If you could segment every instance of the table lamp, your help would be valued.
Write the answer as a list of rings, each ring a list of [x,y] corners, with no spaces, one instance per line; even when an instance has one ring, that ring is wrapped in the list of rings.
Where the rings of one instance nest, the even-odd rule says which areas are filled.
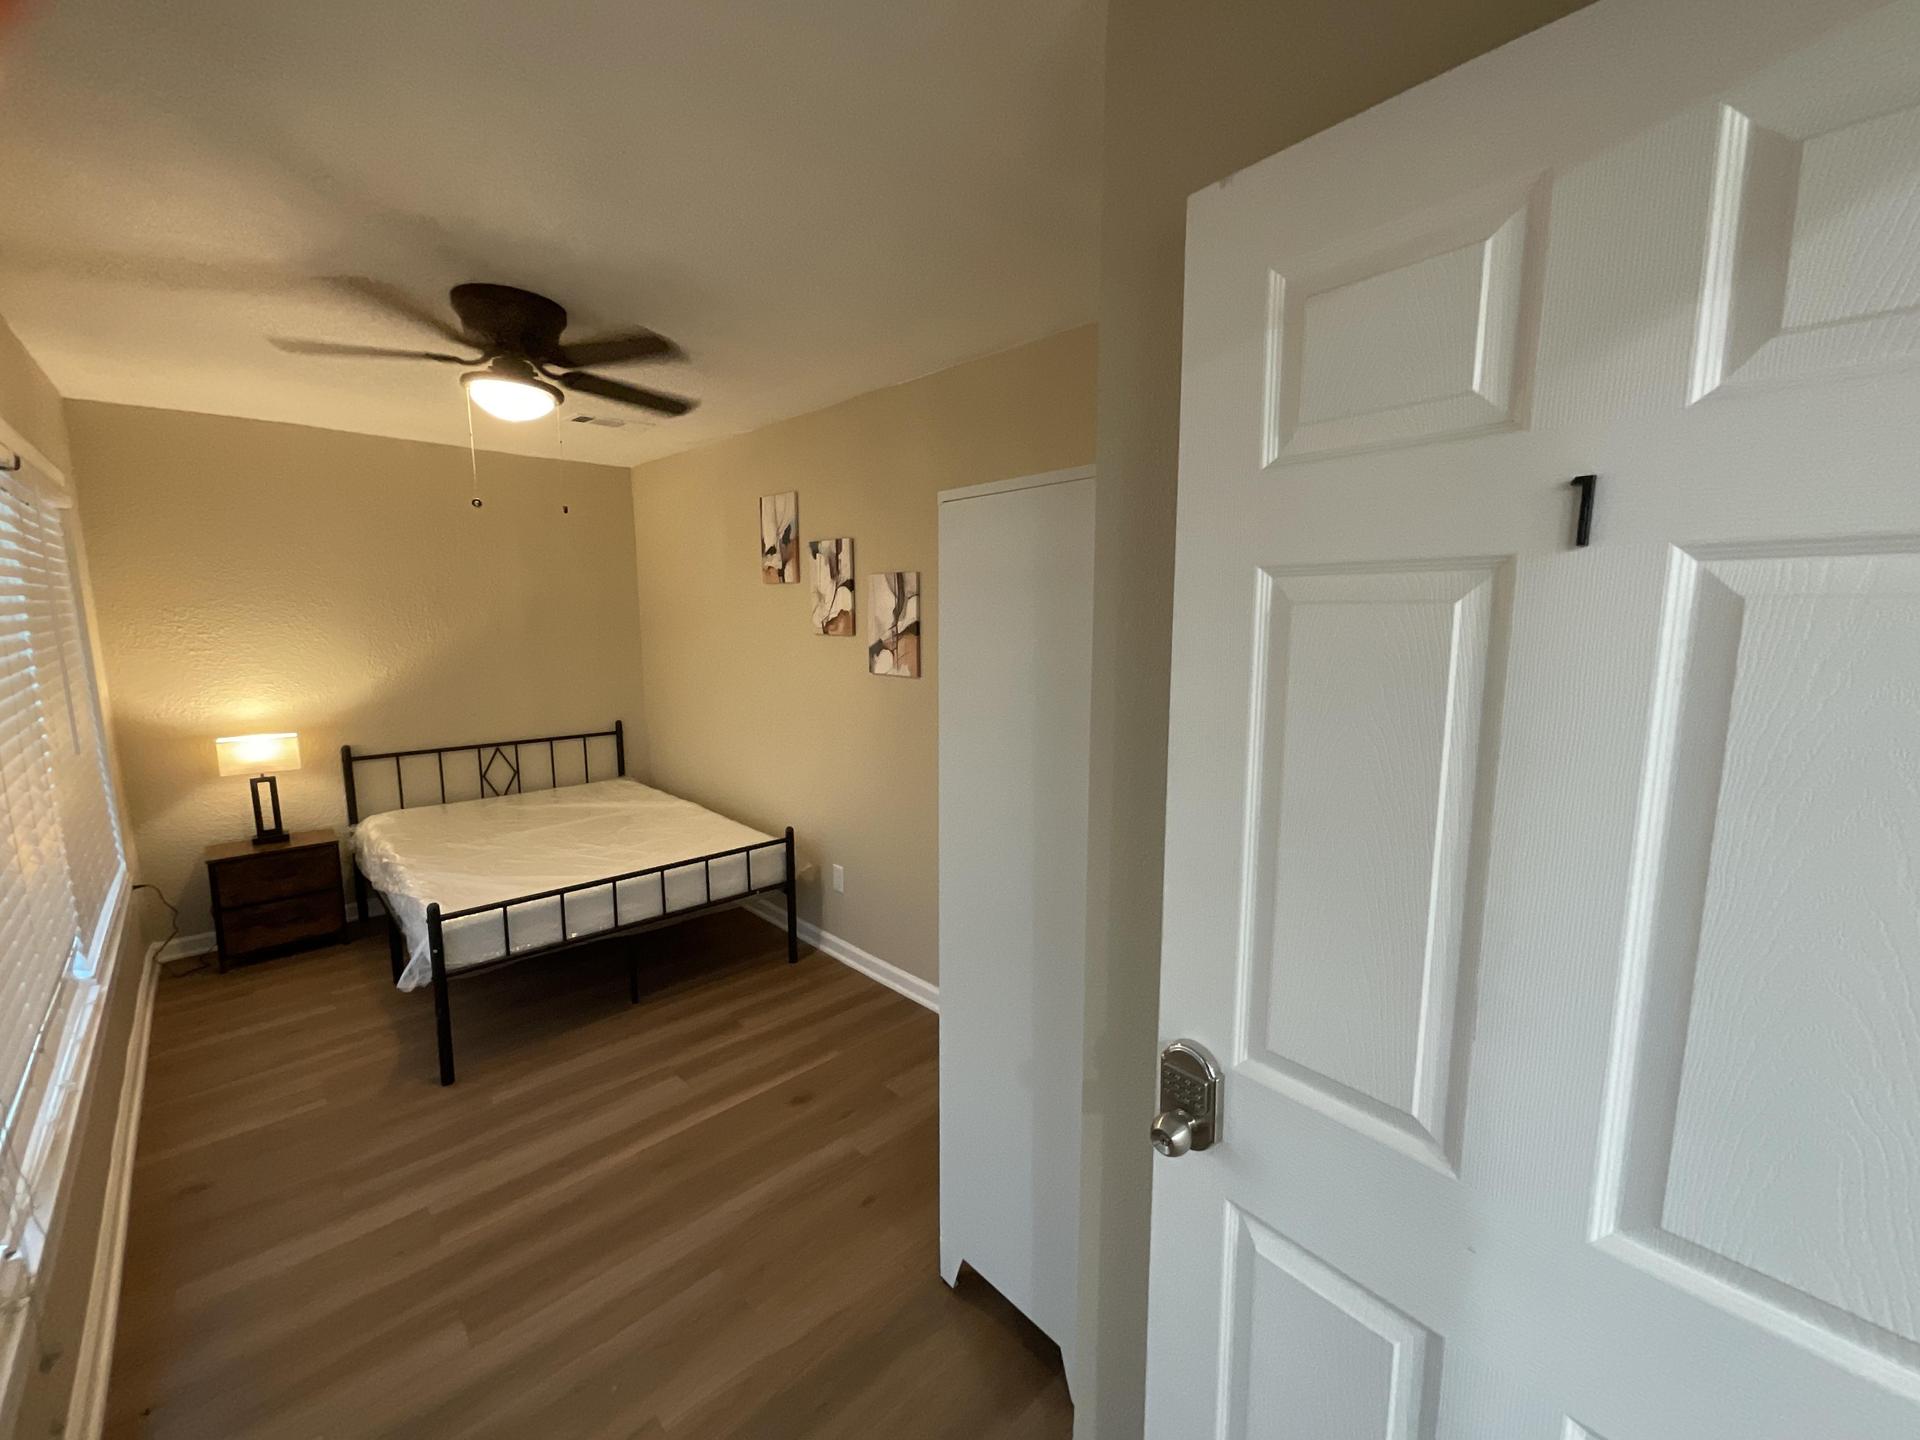
[[[275,773],[302,768],[297,732],[282,732],[215,738],[220,776],[249,775],[256,832],[252,843],[259,845],[287,841],[288,835],[283,825]],[[261,799],[264,785],[271,811],[271,823],[269,827]]]

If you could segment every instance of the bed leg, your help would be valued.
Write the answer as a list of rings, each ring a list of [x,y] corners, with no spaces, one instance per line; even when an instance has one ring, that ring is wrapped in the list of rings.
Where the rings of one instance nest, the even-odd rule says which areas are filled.
[[[793,827],[787,826],[785,832],[785,857],[786,877],[784,889],[786,909],[788,964],[796,964],[799,959],[799,947],[797,927],[797,879]]]
[[[370,889],[366,878],[355,862],[352,866],[355,899],[358,919],[364,924],[371,920],[370,907]]]
[[[434,999],[440,1083],[443,1087],[453,1084],[455,1079],[447,976],[445,967],[443,934],[438,903],[428,905],[427,916]]]
[[[450,1018],[445,972],[436,971],[434,978],[434,993],[440,1085],[444,1087],[453,1084],[455,1079]]]
[[[398,984],[404,972],[407,960],[403,933],[390,911],[385,920],[387,935],[391,970],[394,983]]]

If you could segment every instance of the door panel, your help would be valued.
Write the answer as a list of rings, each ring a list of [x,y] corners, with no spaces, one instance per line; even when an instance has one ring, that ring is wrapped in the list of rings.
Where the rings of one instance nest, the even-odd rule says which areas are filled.
[[[1673,549],[1637,849],[1634,906],[1614,1056],[1616,1104],[1602,1166],[1597,1234],[1631,1236],[1828,1333],[1920,1369],[1920,1240],[1911,1221],[1920,1209],[1920,895],[1920,729],[1920,547],[1872,542],[1837,554],[1831,545],[1696,554]]]
[[[1452,1082],[1469,1016],[1457,1025],[1456,998],[1477,930],[1476,795],[1496,728],[1487,715],[1489,652],[1504,639],[1506,586],[1499,561],[1467,566],[1261,572],[1266,648],[1254,682],[1261,725],[1249,793],[1260,835],[1245,1055],[1280,1089],[1450,1173],[1454,1164]]]
[[[1459,207],[1459,214],[1427,215],[1420,226],[1392,226],[1360,245],[1271,272],[1269,279],[1267,463],[1396,446],[1517,427],[1522,421],[1540,262],[1538,196],[1504,186],[1493,199]]]
[[[1920,179],[1912,160],[1920,150],[1920,87],[1899,76],[1892,86],[1831,86],[1813,109],[1811,84],[1766,90],[1720,109],[1707,257],[1692,394],[1698,400],[1725,386],[1774,384],[1885,366],[1920,354],[1920,249],[1913,241],[1920,215]],[[1834,106],[1835,90],[1853,103]],[[1898,109],[1884,109],[1895,95]]]
[[[1229,1383],[1233,1407],[1230,1433],[1238,1440],[1280,1440],[1309,1435],[1318,1440],[1413,1440],[1430,1420],[1425,1411],[1440,1355],[1426,1330],[1249,1216],[1241,1215],[1233,1239],[1237,1346]]]
[[[1161,1032],[1212,1046],[1227,1071],[1220,1143],[1156,1167],[1148,1402],[1150,1435],[1420,1436],[1420,1440],[1895,1440],[1920,1430],[1920,795],[1920,77],[1920,4],[1606,0],[1195,196],[1190,211]],[[1571,549],[1572,476],[1601,476],[1594,546]]]

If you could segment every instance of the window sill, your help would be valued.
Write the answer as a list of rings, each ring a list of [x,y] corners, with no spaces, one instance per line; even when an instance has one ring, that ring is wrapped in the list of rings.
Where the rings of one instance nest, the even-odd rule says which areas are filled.
[[[44,1073],[27,1101],[37,1114],[23,1149],[18,1194],[25,1222],[0,1256],[0,1434],[10,1433],[33,1355],[34,1310],[33,1289],[45,1256],[53,1220],[67,1194],[82,1102],[96,1067],[107,991],[130,919],[130,888],[124,866],[95,935],[94,953],[78,962],[63,984],[53,1036],[41,1066]]]

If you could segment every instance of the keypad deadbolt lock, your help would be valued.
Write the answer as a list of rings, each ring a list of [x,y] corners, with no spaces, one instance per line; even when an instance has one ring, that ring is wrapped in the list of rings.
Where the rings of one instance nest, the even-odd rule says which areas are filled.
[[[1159,1112],[1152,1123],[1151,1140],[1156,1150],[1170,1158],[1209,1148],[1220,1137],[1221,1071],[1211,1055],[1193,1041],[1178,1040],[1165,1047],[1160,1058]]]

